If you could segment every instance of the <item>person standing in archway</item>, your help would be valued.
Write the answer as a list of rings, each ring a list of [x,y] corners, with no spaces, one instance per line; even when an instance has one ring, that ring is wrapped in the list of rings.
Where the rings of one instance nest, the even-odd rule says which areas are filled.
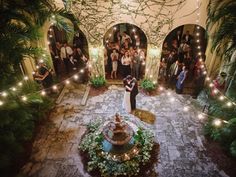
[[[124,55],[121,59],[123,73],[121,74],[123,74],[123,78],[124,78],[131,74],[131,69],[130,65],[131,63],[131,59],[129,53],[129,51],[126,51]]]
[[[113,79],[113,74],[114,76],[115,80],[117,78],[117,74],[118,60],[119,55],[117,51],[114,49],[113,48],[113,52],[111,54],[112,66],[111,79]]]

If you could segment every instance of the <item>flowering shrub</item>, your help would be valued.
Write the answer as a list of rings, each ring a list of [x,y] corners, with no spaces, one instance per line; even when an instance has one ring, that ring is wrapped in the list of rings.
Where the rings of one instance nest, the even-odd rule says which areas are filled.
[[[88,125],[88,132],[82,140],[81,145],[80,143],[79,149],[83,151],[88,153],[89,157],[89,160],[87,168],[88,171],[92,171],[98,169],[100,170],[101,176],[107,177],[120,175],[133,176],[138,175],[140,169],[140,165],[143,165],[148,162],[151,156],[150,153],[154,144],[153,139],[153,133],[149,130],[141,128],[140,127],[134,137],[135,143],[139,150],[138,154],[129,160],[123,161],[117,161],[113,159],[110,154],[106,152],[102,152],[102,146],[103,136],[101,132],[101,128],[102,122],[98,123],[99,122],[93,122]]]

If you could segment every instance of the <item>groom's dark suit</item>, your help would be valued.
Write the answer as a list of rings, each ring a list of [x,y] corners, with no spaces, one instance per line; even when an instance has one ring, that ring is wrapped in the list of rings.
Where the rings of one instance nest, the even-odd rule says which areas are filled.
[[[134,80],[130,83],[132,84],[133,82],[135,84],[131,92],[130,98],[131,106],[131,110],[137,109],[136,108],[136,96],[138,93],[138,84],[136,79],[132,79]]]

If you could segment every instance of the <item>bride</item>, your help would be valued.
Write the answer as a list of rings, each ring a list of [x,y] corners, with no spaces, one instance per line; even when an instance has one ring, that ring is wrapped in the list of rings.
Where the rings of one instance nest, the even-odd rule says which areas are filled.
[[[134,86],[134,84],[131,84],[132,78],[132,76],[128,75],[127,77],[123,79],[124,86],[125,88],[125,92],[123,101],[122,106],[126,111],[126,112],[131,113],[131,108],[130,95],[132,90]]]

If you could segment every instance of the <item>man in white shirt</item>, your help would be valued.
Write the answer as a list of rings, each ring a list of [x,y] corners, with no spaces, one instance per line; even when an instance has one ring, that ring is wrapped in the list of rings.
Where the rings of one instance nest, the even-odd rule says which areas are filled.
[[[70,58],[72,57],[73,53],[73,51],[71,47],[66,43],[64,43],[64,44],[61,48],[60,55],[62,60],[63,60],[65,67],[67,75],[68,74],[70,69]]]

